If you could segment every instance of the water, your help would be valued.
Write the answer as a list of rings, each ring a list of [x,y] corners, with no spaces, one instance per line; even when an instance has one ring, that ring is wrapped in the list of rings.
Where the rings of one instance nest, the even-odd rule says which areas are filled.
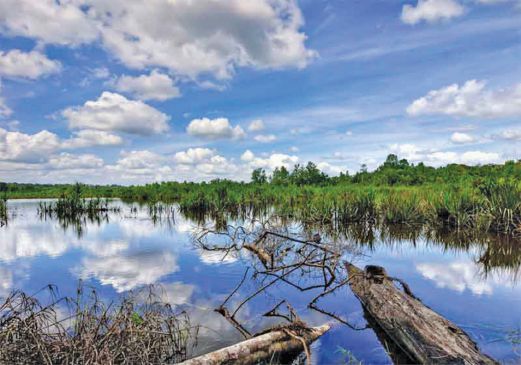
[[[205,251],[194,247],[191,235],[197,224],[177,213],[174,218],[154,223],[145,207],[131,213],[130,207],[122,203],[122,213],[111,213],[108,218],[82,225],[80,233],[75,226],[65,227],[55,219],[41,220],[37,213],[38,200],[20,200],[8,202],[10,218],[8,225],[0,228],[0,297],[17,288],[33,294],[49,283],[57,285],[61,295],[73,295],[80,278],[96,288],[102,299],[112,300],[122,293],[151,284],[161,284],[168,301],[179,308],[188,310],[192,323],[202,325],[195,353],[203,353],[241,340],[241,334],[219,314],[214,311],[237,285],[252,262],[251,255],[244,253],[223,257],[222,253]],[[510,335],[521,329],[521,287],[517,284],[521,245],[517,242],[492,238],[482,239],[480,243],[455,239],[376,239],[365,242],[351,238],[346,242],[357,247],[356,264],[362,266],[368,263],[384,266],[390,274],[406,281],[423,302],[467,331],[485,353],[504,363],[519,363],[521,351],[514,342],[519,340],[519,334],[512,340]],[[372,329],[356,330],[339,323],[312,346],[314,363],[347,363],[347,353],[366,364],[385,364],[391,361]],[[306,307],[317,292],[301,292],[283,283],[277,283],[247,303],[239,312],[237,317],[243,326],[254,333],[278,321],[261,316],[282,299],[287,300],[308,324],[319,325],[332,319]],[[365,323],[361,306],[346,286],[319,300],[320,307],[349,321],[356,327],[363,327]],[[259,282],[246,282],[227,304],[232,308],[260,286]]]

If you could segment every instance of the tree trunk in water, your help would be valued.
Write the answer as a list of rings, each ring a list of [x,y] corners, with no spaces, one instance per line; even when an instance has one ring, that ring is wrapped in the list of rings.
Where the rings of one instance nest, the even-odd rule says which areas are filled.
[[[191,359],[184,361],[181,365],[207,365],[230,364],[255,364],[262,361],[270,361],[275,355],[297,355],[305,350],[303,340],[307,346],[313,342],[330,329],[329,323],[318,327],[313,327],[301,331],[296,335],[300,338],[293,337],[288,330],[283,329],[279,329],[271,331],[222,349]]]
[[[383,268],[369,265],[364,271],[349,263],[345,263],[348,271],[350,287],[365,309],[385,333],[414,363],[429,364],[497,364],[493,359],[481,353],[476,345],[464,331],[423,304],[420,300],[413,296],[406,284],[402,283],[404,291],[399,290],[392,282],[397,279],[388,277]]]

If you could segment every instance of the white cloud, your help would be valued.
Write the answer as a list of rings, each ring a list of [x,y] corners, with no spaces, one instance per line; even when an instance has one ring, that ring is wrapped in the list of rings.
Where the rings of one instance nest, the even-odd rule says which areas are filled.
[[[9,161],[33,163],[46,161],[49,155],[56,151],[60,146],[60,140],[56,134],[44,130],[38,133],[31,135],[19,132],[13,132],[0,128],[0,161]]]
[[[464,8],[457,0],[418,0],[416,7],[409,4],[404,5],[402,9],[401,19],[404,23],[413,25],[423,21],[431,23],[441,20],[445,20],[460,16],[464,13]]]
[[[12,110],[7,106],[5,101],[4,99],[1,95],[2,87],[2,83],[0,78],[0,118],[7,117],[11,115],[12,114]]]
[[[91,42],[97,38],[98,34],[98,26],[87,18],[85,12],[80,9],[80,2],[65,1],[43,0],[36,2],[29,0],[2,0],[0,3],[0,29],[10,35],[21,36],[33,38],[40,40],[46,43],[52,43],[66,45],[76,45]]]
[[[122,158],[117,161],[117,166],[122,169],[127,170],[151,170],[155,169],[163,164],[165,160],[164,156],[145,150],[135,150],[130,152],[122,151]]]
[[[472,136],[466,133],[458,132],[454,132],[451,136],[450,138],[451,142],[458,144],[463,144],[475,142],[475,138]]]
[[[316,54],[305,46],[306,35],[300,31],[304,21],[296,0],[258,0],[252,1],[234,0],[220,1],[210,0],[184,1],[155,0],[153,6],[146,0],[127,1],[123,0],[104,1],[100,0],[68,1],[40,0],[36,6],[33,0],[5,0],[0,3],[0,28],[4,33],[34,38],[46,43],[73,45],[92,42],[99,38],[103,47],[129,67],[142,69],[148,67],[164,67],[176,73],[195,78],[202,74],[210,74],[221,79],[231,77],[236,67],[248,66],[259,68],[305,67]]]
[[[14,276],[11,270],[8,269],[3,267],[0,267],[0,298],[3,298],[10,293],[13,288],[14,280]]]
[[[512,141],[516,141],[521,140],[521,129],[510,129],[502,131],[499,134],[492,136],[497,139],[497,138]]]
[[[140,286],[155,283],[162,277],[170,273],[178,271],[179,267],[175,256],[168,252],[153,251],[148,252],[109,256],[89,258],[84,259],[80,271],[81,278],[95,277],[104,285],[111,285],[118,292],[128,291]]]
[[[251,122],[248,127],[248,130],[252,132],[258,132],[264,130],[265,126],[263,121],[259,119],[258,119]]]
[[[62,111],[62,115],[68,120],[70,129],[91,129],[109,131],[117,131],[131,134],[148,135],[165,132],[169,129],[168,124],[169,117],[165,114],[141,101],[136,101],[130,100],[119,94],[108,92],[103,92],[97,100],[92,101],[88,101],[82,106],[68,108]]]
[[[95,146],[115,146],[123,144],[123,140],[120,136],[109,133],[105,131],[95,130],[82,130],[74,132],[74,137],[70,138],[62,142],[62,148],[69,149],[83,148]]]
[[[275,135],[271,134],[267,135],[258,135],[254,137],[254,141],[255,140],[262,143],[269,143],[274,142],[277,138]]]
[[[224,157],[219,155],[213,150],[205,148],[190,148],[190,149],[176,153],[173,158],[174,162],[178,164],[175,170],[185,174],[190,172],[194,173],[195,172],[208,176],[217,175],[229,175],[235,173],[238,167],[235,164]]]
[[[299,159],[297,156],[296,156],[277,153],[269,155],[267,158],[255,157],[253,154],[245,156],[249,159],[248,163],[251,169],[258,168],[264,168],[270,170],[274,170],[275,168],[284,166],[285,168],[290,169],[296,164],[298,163]]]
[[[219,139],[242,139],[245,135],[245,131],[238,125],[232,128],[232,126],[227,118],[218,118],[214,119],[204,118],[199,119],[193,119],[186,128],[188,134],[199,137],[212,140]]]
[[[185,284],[181,282],[175,282],[171,283],[161,283],[158,288],[159,292],[158,294],[160,297],[162,302],[169,303],[173,307],[184,304],[189,303],[195,288],[194,286],[189,284]]]
[[[104,165],[104,161],[96,155],[90,154],[75,155],[67,153],[62,153],[56,156],[52,156],[49,160],[49,167],[56,169],[62,170],[73,169],[87,169],[102,168]]]
[[[460,87],[457,83],[437,90],[432,90],[425,96],[414,101],[407,109],[407,113],[413,116],[433,114],[441,114],[462,117],[491,118],[495,118],[515,116],[521,116],[521,83],[515,85],[508,89],[488,90],[485,89],[486,84],[484,81],[470,80]]]
[[[252,151],[248,150],[246,150],[240,157],[242,161],[249,162],[254,160],[255,156]]]
[[[318,163],[317,164],[317,168],[321,171],[328,175],[333,176],[339,175],[342,172],[344,172],[348,169],[342,167],[330,164],[326,162],[320,162]]]
[[[460,159],[461,163],[469,165],[488,164],[501,162],[501,156],[497,153],[492,152],[474,151],[467,151],[460,155],[459,159]]]
[[[11,77],[18,77],[34,79],[60,71],[61,65],[58,61],[50,60],[43,54],[34,50],[26,53],[16,49],[6,52],[0,51],[0,76]]]
[[[139,99],[144,100],[157,100],[162,101],[181,96],[179,89],[175,86],[174,81],[171,77],[156,70],[154,70],[148,75],[142,75],[135,77],[124,75],[120,77],[115,81],[114,86],[118,91],[125,93],[129,93]]]
[[[494,286],[491,280],[484,280],[480,277],[478,268],[473,262],[457,261],[456,262],[446,263],[425,263],[417,265],[416,269],[425,277],[436,282],[436,286],[443,288],[447,287],[448,288],[460,292],[468,290],[477,295],[481,295],[485,294],[492,295]]]
[[[188,150],[184,151],[177,152],[174,156],[174,162],[181,164],[186,164],[191,165],[200,163],[209,159],[215,155],[215,153],[213,150],[206,148],[189,148]]]
[[[493,152],[473,151],[468,151],[460,153],[451,151],[439,151],[431,149],[424,149],[412,144],[395,144],[390,146],[390,152],[395,153],[401,158],[405,158],[411,162],[423,162],[429,165],[437,166],[441,166],[453,163],[471,165],[475,165],[496,163],[500,163],[502,160],[501,156],[497,153]]]
[[[292,146],[289,148],[290,152],[297,153],[295,152],[299,152],[299,148],[295,146]]]

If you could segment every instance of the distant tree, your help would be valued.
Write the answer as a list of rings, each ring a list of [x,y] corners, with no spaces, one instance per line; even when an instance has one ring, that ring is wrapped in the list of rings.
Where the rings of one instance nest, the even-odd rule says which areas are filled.
[[[277,167],[273,172],[271,179],[271,183],[277,185],[288,185],[290,182],[290,174],[286,167],[282,166],[281,167]]]
[[[389,167],[393,168],[398,166],[399,164],[398,156],[394,154],[389,154],[387,157],[385,162],[383,163],[383,167]]]
[[[263,184],[267,182],[267,176],[265,170],[261,168],[258,168],[252,171],[251,179],[252,183],[257,184]]]

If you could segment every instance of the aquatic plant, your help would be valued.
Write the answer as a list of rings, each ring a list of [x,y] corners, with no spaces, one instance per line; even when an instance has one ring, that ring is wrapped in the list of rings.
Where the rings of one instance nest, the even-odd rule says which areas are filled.
[[[176,363],[185,360],[197,336],[197,327],[193,328],[187,315],[183,312],[177,313],[169,304],[162,301],[157,291],[152,286],[146,290],[125,295],[116,302],[106,303],[101,300],[94,289],[79,284],[76,297],[57,298],[55,287],[49,286],[46,291],[50,294],[51,299],[50,303],[43,303],[35,297],[20,291],[13,291],[0,305],[0,363],[7,364],[143,364]]]
[[[3,198],[4,199],[0,199],[0,227],[3,226],[7,224],[8,215],[7,208],[7,199]]]

